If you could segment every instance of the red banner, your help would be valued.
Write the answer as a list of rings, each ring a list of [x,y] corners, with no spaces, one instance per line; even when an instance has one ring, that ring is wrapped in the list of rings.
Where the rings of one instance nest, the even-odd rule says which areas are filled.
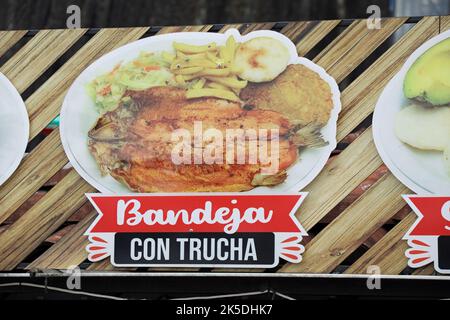
[[[97,219],[88,231],[89,233],[115,232],[225,232],[230,234],[237,232],[298,232],[306,234],[294,215],[305,195],[301,193],[284,195],[251,195],[247,194],[219,195],[144,195],[110,196],[99,194],[87,194],[89,199],[95,207],[99,214]]]
[[[446,196],[403,196],[419,217],[414,225],[409,232],[407,236],[450,236],[450,197]]]

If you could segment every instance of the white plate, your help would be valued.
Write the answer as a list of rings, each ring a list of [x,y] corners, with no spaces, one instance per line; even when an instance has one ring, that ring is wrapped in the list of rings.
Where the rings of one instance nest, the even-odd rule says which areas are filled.
[[[408,146],[400,141],[395,134],[394,127],[394,119],[396,114],[409,103],[408,99],[404,97],[403,90],[403,82],[407,72],[416,59],[420,56],[428,49],[445,39],[450,37],[450,30],[431,39],[418,48],[408,59],[400,71],[387,85],[379,98],[374,111],[373,124],[373,129],[374,141],[378,151],[382,159],[392,173],[405,185],[417,194],[450,194],[450,177],[445,170],[442,152],[422,151],[416,149]]]
[[[291,54],[290,64],[301,63],[318,73],[330,86],[333,94],[333,101],[334,105],[329,122],[322,130],[323,137],[329,142],[329,146],[318,149],[307,149],[300,154],[300,158],[288,171],[288,177],[285,182],[273,188],[263,187],[254,188],[251,192],[298,191],[302,189],[316,177],[326,163],[332,151],[336,146],[336,123],[341,106],[339,89],[334,79],[329,76],[323,69],[307,59],[298,57],[295,46],[288,38],[279,33],[271,31],[256,31],[242,37],[236,29],[232,29],[223,34],[216,33],[184,32],[153,36],[129,44],[113,51],[102,57],[84,70],[71,86],[65,98],[61,113],[60,124],[61,137],[64,148],[70,161],[79,174],[89,183],[99,191],[105,193],[129,193],[129,189],[110,176],[101,176],[98,166],[87,147],[87,134],[99,117],[94,104],[85,92],[84,86],[99,75],[108,72],[120,61],[129,61],[135,59],[141,51],[153,52],[168,51],[173,51],[172,43],[176,41],[199,45],[208,43],[213,41],[220,45],[224,44],[228,36],[232,34],[239,43],[255,37],[266,36],[275,38],[283,42]]]
[[[0,73],[0,186],[14,173],[22,159],[28,142],[29,134],[29,123],[27,111],[24,103],[20,95],[12,84],[4,75]]]

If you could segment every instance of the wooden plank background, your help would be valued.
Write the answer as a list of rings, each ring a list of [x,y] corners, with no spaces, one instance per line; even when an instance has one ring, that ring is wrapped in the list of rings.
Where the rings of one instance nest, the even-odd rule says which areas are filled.
[[[87,262],[85,248],[87,241],[83,233],[96,215],[83,194],[95,191],[70,167],[61,144],[58,128],[50,132],[44,128],[58,115],[65,94],[72,82],[89,64],[113,49],[146,36],[179,31],[222,32],[232,27],[244,33],[262,29],[273,29],[284,34],[294,42],[300,55],[308,57],[323,67],[334,77],[341,87],[343,108],[338,121],[338,147],[321,173],[306,189],[310,193],[296,215],[311,236],[306,238],[306,250],[302,264],[283,264],[271,272],[290,272],[323,273],[340,272],[348,274],[365,273],[369,265],[378,265],[383,274],[432,274],[434,269],[427,267],[417,270],[408,270],[405,255],[406,243],[401,239],[415,218],[399,195],[411,192],[392,176],[383,164],[373,144],[370,118],[381,90],[398,71],[410,54],[428,39],[450,28],[450,17],[423,17],[416,23],[411,23],[405,18],[388,18],[382,20],[382,29],[369,31],[364,20],[355,20],[349,24],[337,20],[278,23],[237,24],[221,26],[209,25],[154,28],[149,27],[90,30],[43,30],[31,37],[24,31],[0,32],[0,59],[4,56],[9,57],[0,66],[0,71],[6,75],[24,96],[31,123],[29,151],[16,172],[0,189],[0,271],[27,270],[66,269],[76,265],[88,270],[114,270],[107,260],[92,264]],[[162,270],[153,268],[147,271]]]

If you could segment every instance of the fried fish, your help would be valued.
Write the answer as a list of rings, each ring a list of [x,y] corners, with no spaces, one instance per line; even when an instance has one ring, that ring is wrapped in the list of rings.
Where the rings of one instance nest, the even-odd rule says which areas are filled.
[[[173,87],[155,87],[142,91],[129,91],[125,93],[125,99],[116,109],[101,116],[94,127],[90,130],[88,146],[103,174],[108,174],[127,185],[134,192],[166,192],[225,191],[232,192],[249,190],[260,185],[272,186],[281,183],[286,179],[286,169],[298,159],[298,147],[309,145],[321,146],[324,142],[317,130],[308,126],[302,128],[291,123],[288,118],[277,112],[269,110],[244,110],[239,103],[216,98],[186,99],[186,90]],[[261,162],[239,164],[235,162],[188,164],[176,164],[173,160],[173,152],[175,145],[172,134],[176,129],[186,129],[193,135],[195,121],[201,121],[203,129],[213,128],[222,132],[230,128],[259,130],[264,128],[268,132],[277,129],[279,134],[277,138],[279,154],[277,171],[269,175],[261,173],[266,164]],[[256,151],[246,145],[244,149],[247,156]],[[235,158],[240,155],[236,151]],[[207,148],[202,143],[201,148]],[[228,156],[223,154],[224,159]]]

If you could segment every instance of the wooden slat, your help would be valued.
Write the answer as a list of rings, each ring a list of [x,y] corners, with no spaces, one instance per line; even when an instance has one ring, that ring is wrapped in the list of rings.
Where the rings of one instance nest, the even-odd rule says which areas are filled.
[[[417,215],[411,212],[391,230],[378,242],[372,247],[344,272],[348,274],[363,274],[367,272],[367,267],[371,265],[378,265],[383,275],[384,274],[398,274],[404,270],[407,266],[407,260],[404,255],[405,251],[408,247],[406,241],[402,240],[403,237],[417,218]]]
[[[24,31],[0,31],[0,57],[2,56],[20,40],[22,39],[25,34],[26,36],[27,30],[22,30]]]
[[[61,144],[59,134],[59,130],[55,130],[24,159],[19,167],[9,180],[0,189],[0,224],[4,221],[23,203],[37,191],[40,187],[63,167],[68,161]]]
[[[330,273],[344,260],[362,244],[365,240],[398,212],[404,205],[404,201],[399,195],[410,192],[407,188],[398,183],[397,179],[388,173],[358,199],[322,231],[307,244],[305,250],[302,263],[298,264],[288,264],[281,268],[279,272],[307,272]]]
[[[413,273],[413,275],[422,276],[426,276],[438,274],[434,269],[434,264],[430,264],[421,268],[416,269]]]
[[[244,32],[243,30],[242,34],[247,34],[253,31],[260,30],[271,30],[275,24],[276,23],[270,22],[266,22],[268,23],[258,23],[246,24],[245,27]]]
[[[95,190],[81,180],[78,174],[73,169],[53,188],[25,214],[0,234],[0,242],[2,246],[0,253],[0,270],[11,270],[15,267],[36,248],[76,211],[85,201],[85,193],[92,192]]]
[[[362,39],[369,31],[366,24],[365,20],[356,20],[349,26],[339,35],[331,42],[314,58],[314,62],[322,66],[330,67],[336,63],[335,57],[344,56],[356,43],[357,39]]]
[[[385,20],[383,29],[377,30],[369,30],[364,20],[358,20],[353,23],[341,34],[324,49],[319,55],[314,58],[314,61],[326,70],[329,74],[335,78],[338,83],[342,81],[345,77],[351,73],[358,64],[366,58],[380,45],[404,23],[405,19],[393,18]]]
[[[135,40],[139,39],[149,28],[122,28],[120,29],[102,29],[54,74],[32,95],[26,101],[30,119],[30,137],[33,138],[52,120],[58,115],[63,99],[69,87],[80,73],[90,64],[106,53],[116,48]]]
[[[382,164],[381,158],[379,157],[372,140],[372,130],[369,128],[342,152],[328,163],[321,172],[307,188],[309,193],[299,209],[297,217],[305,228],[309,230],[317,223],[332,209],[364,180]]]
[[[164,34],[178,32],[207,32],[211,29],[212,25],[196,25],[192,26],[169,26],[161,28],[157,33],[158,34]]]
[[[82,262],[87,259],[87,253],[85,249],[89,242],[84,233],[95,218],[97,214],[92,212],[74,226],[72,230],[63,237],[54,245],[43,254],[26,267],[29,269],[35,269],[39,270],[50,269],[68,269],[72,266],[78,265]]]
[[[440,19],[440,32],[442,32],[446,31],[450,29],[450,16],[441,16]]]
[[[331,20],[327,21],[322,21],[303,37],[296,45],[297,51],[300,56],[304,56],[327,35],[340,23],[340,20]]]
[[[22,92],[32,83],[74,44],[87,30],[85,29],[65,29],[63,30],[46,30],[40,31],[28,42],[11,58],[0,68],[0,72],[4,73],[14,85],[19,92]]]
[[[341,102],[343,107],[338,120],[338,129],[337,138],[339,142],[354,129],[356,124],[360,123],[372,113],[376,102],[381,92],[389,81],[399,70],[408,57],[424,42],[437,34],[439,22],[437,17],[426,17],[420,21],[368,68],[354,81],[343,91],[341,98]]]
[[[284,35],[291,39],[292,43],[296,44],[297,51],[299,56],[304,56],[331,32],[340,22],[340,20],[331,20],[327,21],[323,21],[319,22],[315,21],[305,22],[292,22],[287,24],[281,31]]]
[[[243,31],[240,29],[245,27],[245,25],[243,24],[227,24],[225,25],[221,28],[219,32],[221,33],[225,33],[228,30],[233,28],[237,29],[241,32]]]
[[[335,60],[333,65],[326,70],[340,82],[373,52],[377,48],[400,27],[401,27],[408,18],[388,18],[386,19],[382,19],[382,28],[378,30],[378,29],[369,30],[364,36],[353,40],[354,45],[345,57],[345,60],[337,59]]]

